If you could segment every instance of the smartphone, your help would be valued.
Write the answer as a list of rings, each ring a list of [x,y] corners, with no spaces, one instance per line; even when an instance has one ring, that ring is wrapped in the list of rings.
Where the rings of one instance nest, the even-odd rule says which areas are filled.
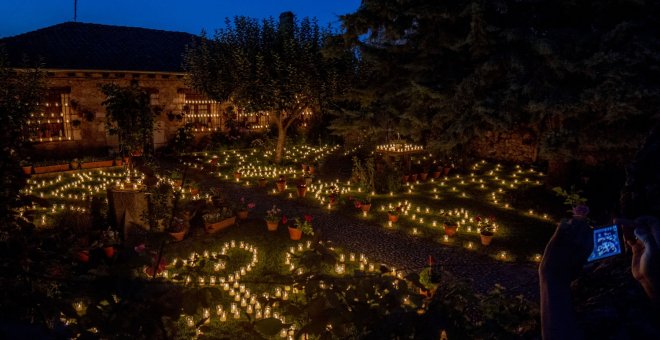
[[[593,230],[593,250],[588,258],[588,262],[591,262],[611,257],[622,253],[622,246],[621,229],[619,225],[614,224],[597,228]]]

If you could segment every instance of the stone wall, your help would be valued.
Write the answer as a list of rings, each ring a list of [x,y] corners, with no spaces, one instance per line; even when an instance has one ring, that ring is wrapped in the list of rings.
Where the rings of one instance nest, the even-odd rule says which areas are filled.
[[[118,145],[117,138],[108,134],[105,127],[106,113],[102,103],[107,97],[100,90],[100,84],[113,83],[123,86],[128,86],[133,81],[137,81],[140,87],[157,90],[157,105],[162,106],[162,113],[155,119],[154,143],[156,148],[162,146],[175,135],[177,129],[185,123],[181,120],[172,120],[168,119],[168,113],[181,113],[182,101],[181,91],[185,89],[184,75],[180,73],[138,72],[48,70],[48,88],[70,88],[69,101],[75,103],[71,110],[71,120],[79,120],[81,125],[71,128],[70,140],[36,143],[35,148],[40,151],[55,150],[84,150],[108,148],[116,149]],[[83,114],[84,111],[93,113],[88,115]]]
[[[534,132],[527,130],[518,130],[514,131],[490,131],[475,139],[469,147],[476,156],[488,159],[513,162],[522,163],[531,163],[537,161],[538,146],[538,142]]]

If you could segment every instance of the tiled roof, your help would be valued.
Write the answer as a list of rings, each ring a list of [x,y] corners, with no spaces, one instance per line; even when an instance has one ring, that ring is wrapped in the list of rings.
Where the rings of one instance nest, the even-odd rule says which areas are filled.
[[[67,22],[11,37],[0,39],[0,46],[3,45],[8,54],[11,65],[16,67],[23,66],[24,55],[33,63],[41,57],[44,68],[53,69],[139,71],[183,72],[182,65],[185,47],[198,37],[188,33],[129,27],[72,22]]]

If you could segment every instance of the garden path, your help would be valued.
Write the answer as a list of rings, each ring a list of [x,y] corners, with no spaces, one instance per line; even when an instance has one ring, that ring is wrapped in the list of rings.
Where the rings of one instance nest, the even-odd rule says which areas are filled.
[[[288,216],[294,217],[308,214],[314,217],[314,227],[321,233],[322,237],[349,252],[363,253],[372,261],[380,262],[408,272],[418,272],[424,268],[430,255],[448,272],[457,278],[471,281],[473,288],[480,292],[487,292],[497,284],[504,286],[510,294],[521,294],[533,301],[538,301],[538,282],[536,265],[528,263],[518,263],[498,261],[485,255],[470,251],[461,247],[444,245],[428,239],[418,238],[399,231],[386,229],[379,225],[350,216],[329,211],[302,199],[290,199],[284,194],[277,195],[269,194],[275,185],[272,181],[267,188],[248,187],[209,176],[200,170],[192,170],[192,174],[200,183],[202,187],[220,187],[228,200],[237,201],[242,197],[256,204],[256,208],[251,213],[250,218],[263,220],[266,210],[276,204]]]

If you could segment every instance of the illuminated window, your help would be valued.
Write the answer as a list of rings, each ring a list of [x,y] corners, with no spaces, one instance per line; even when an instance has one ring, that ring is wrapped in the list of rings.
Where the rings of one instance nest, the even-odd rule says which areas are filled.
[[[38,110],[30,115],[30,118],[27,123],[27,127],[26,131],[28,140],[35,142],[42,142],[63,141],[72,139],[71,115],[71,110],[69,106],[70,94],[70,89],[49,89],[45,97],[43,102],[38,103]]]
[[[222,126],[222,120],[218,110],[218,104],[216,101],[210,100],[198,94],[194,93],[184,92],[179,95],[183,97],[181,110],[184,115],[184,121],[186,124],[190,123],[193,127],[193,131],[198,132],[207,132],[219,130]]]

